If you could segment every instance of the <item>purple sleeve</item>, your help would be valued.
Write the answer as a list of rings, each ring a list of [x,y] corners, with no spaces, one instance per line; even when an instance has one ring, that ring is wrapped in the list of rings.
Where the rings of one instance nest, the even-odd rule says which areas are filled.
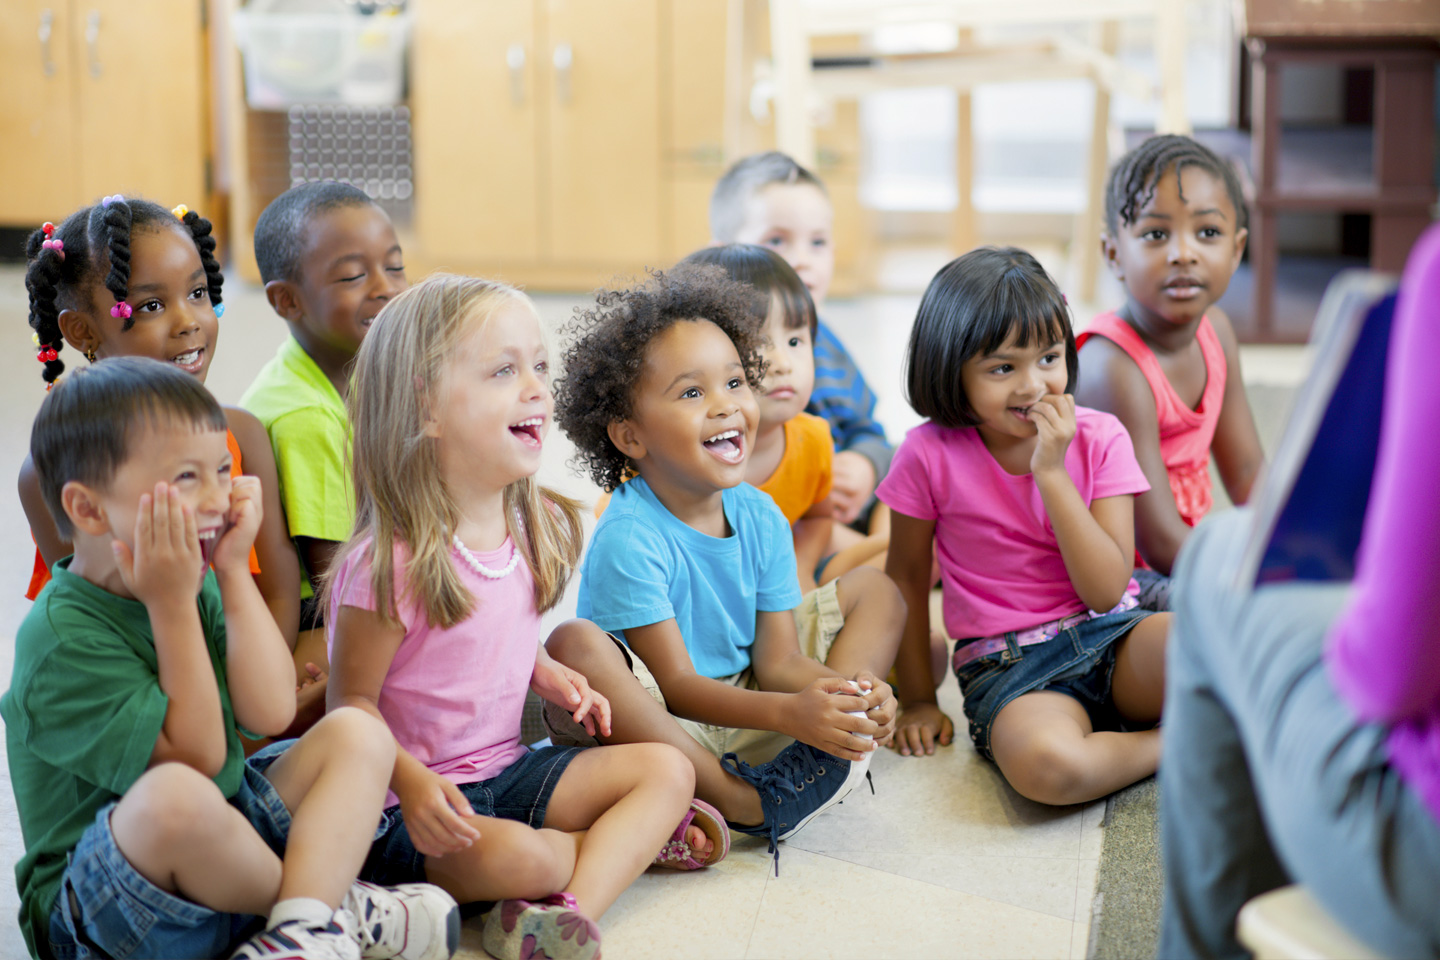
[[[1351,598],[1330,632],[1327,660],[1332,682],[1363,719],[1392,724],[1432,712],[1440,699],[1440,648],[1436,643],[1440,614],[1440,500],[1436,485],[1440,472],[1440,443],[1435,440],[1435,415],[1440,406],[1440,380],[1433,367],[1435,331],[1440,328],[1440,227],[1431,227],[1415,246],[1405,271],[1392,328],[1380,444]]]
[[[888,472],[877,488],[876,493],[877,498],[899,513],[922,520],[936,520],[939,515],[932,489],[931,479],[926,464],[928,448],[935,439],[934,427],[927,423],[912,429],[897,450]]]

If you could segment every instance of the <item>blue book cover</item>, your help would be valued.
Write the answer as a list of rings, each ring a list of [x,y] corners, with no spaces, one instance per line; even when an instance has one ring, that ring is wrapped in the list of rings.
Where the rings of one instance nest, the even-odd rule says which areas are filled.
[[[1393,278],[1362,272],[1342,275],[1328,288],[1312,335],[1313,365],[1298,394],[1280,442],[1262,480],[1256,502],[1255,527],[1239,574],[1241,580],[1256,584],[1290,580],[1347,580],[1353,577],[1378,448],[1383,406],[1386,361],[1395,302]]]

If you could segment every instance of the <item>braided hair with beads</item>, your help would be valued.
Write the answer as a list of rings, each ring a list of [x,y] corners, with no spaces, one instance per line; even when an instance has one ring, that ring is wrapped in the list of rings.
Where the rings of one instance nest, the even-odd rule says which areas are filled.
[[[135,229],[161,229],[173,224],[187,231],[196,246],[207,280],[210,302],[218,308],[222,302],[223,273],[215,256],[216,243],[210,221],[181,206],[171,211],[153,202],[115,195],[74,212],[59,225],[48,224],[31,234],[26,244],[27,268],[25,281],[29,299],[29,322],[39,351],[37,357],[44,365],[43,380],[52,385],[66,367],[58,357],[65,341],[58,322],[61,311],[79,306],[81,294],[87,284],[98,279],[114,298],[112,316],[124,319],[127,330],[133,324],[127,299],[131,267],[131,238]]]
[[[1114,237],[1121,225],[1133,224],[1150,201],[1161,178],[1173,168],[1178,179],[1184,168],[1195,166],[1223,182],[1236,213],[1236,229],[1247,228],[1248,209],[1240,181],[1233,166],[1204,145],[1189,137],[1178,135],[1160,135],[1149,138],[1120,158],[1110,171],[1105,194],[1105,218],[1108,232]]]

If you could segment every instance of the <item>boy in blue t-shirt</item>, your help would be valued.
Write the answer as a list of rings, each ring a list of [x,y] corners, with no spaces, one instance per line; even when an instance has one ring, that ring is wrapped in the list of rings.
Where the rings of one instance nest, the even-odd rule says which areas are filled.
[[[291,654],[249,571],[248,556],[262,517],[259,481],[232,475],[225,414],[197,379],[168,363],[131,357],[105,360],[70,375],[47,396],[35,420],[30,449],[46,505],[75,552],[60,562],[18,631],[12,685],[0,705],[26,853],[16,867],[22,931],[34,956],[210,957],[229,954],[235,940],[249,937],[232,956],[244,958],[449,958],[457,945],[459,917],[453,898],[426,883],[388,889],[355,880],[378,826],[396,751],[384,724],[351,707],[333,711],[299,740],[276,743],[245,760],[236,728],[272,736],[289,726],[296,709]]]
[[[898,646],[905,605],[894,585],[877,570],[859,569],[838,580],[838,589],[813,591],[801,602],[791,534],[783,514],[769,497],[743,482],[746,458],[757,427],[761,331],[751,289],[710,266],[684,265],[634,288],[600,294],[599,306],[577,317],[556,392],[556,417],[598,484],[615,494],[594,532],[582,572],[578,613],[616,635],[618,642],[573,636],[551,646],[550,654],[584,674],[612,702],[613,732],[606,742],[666,742],[683,750],[696,768],[696,795],[717,807],[736,830],[769,837],[772,847],[847,794],[866,773],[872,750],[892,737],[896,701],[884,681]],[[555,742],[595,743],[559,709],[545,713]]]

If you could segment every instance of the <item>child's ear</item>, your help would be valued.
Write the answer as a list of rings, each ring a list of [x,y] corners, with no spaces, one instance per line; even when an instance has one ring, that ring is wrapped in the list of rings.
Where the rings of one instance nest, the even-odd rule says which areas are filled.
[[[1114,239],[1106,232],[1101,234],[1099,241],[1103,260],[1117,280],[1124,281],[1123,267],[1118,263],[1118,246]]]
[[[99,348],[100,338],[88,313],[72,309],[66,309],[59,312],[57,322],[61,333],[67,343],[83,355]]]
[[[98,537],[112,534],[111,526],[96,491],[79,481],[69,481],[63,487],[61,493],[61,504],[68,518],[76,529],[88,535]]]
[[[646,451],[645,446],[640,437],[638,429],[631,419],[612,421],[607,426],[608,436],[619,451],[626,456],[629,460],[637,462],[645,457]]]
[[[288,280],[272,280],[265,284],[265,295],[274,312],[284,319],[293,322],[300,320],[304,314],[297,285]]]
[[[1248,241],[1248,228],[1242,228],[1237,231],[1236,236],[1235,251],[1232,261],[1231,270],[1232,274],[1239,266],[1242,260]]]
[[[414,380],[414,387],[417,393],[417,400],[422,420],[422,435],[428,438],[437,439],[441,436],[441,423],[434,415],[431,395],[423,378],[416,376]]]

